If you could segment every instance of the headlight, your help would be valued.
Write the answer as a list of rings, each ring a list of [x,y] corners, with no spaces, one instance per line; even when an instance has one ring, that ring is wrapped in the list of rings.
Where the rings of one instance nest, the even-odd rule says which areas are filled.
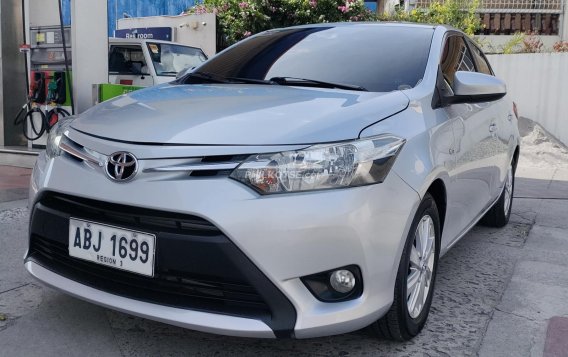
[[[59,145],[63,137],[65,131],[73,121],[74,117],[67,117],[61,119],[53,126],[49,132],[47,140],[46,149],[46,153],[49,158],[53,158],[60,155],[60,150]]]
[[[389,134],[364,139],[331,144],[316,145],[303,150],[251,156],[231,173],[230,177],[243,183],[253,188],[262,194],[308,191],[359,186],[382,182],[388,173],[400,149],[405,143],[404,139]]]

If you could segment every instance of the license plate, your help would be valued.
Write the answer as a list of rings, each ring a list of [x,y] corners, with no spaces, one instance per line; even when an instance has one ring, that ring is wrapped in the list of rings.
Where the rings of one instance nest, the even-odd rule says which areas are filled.
[[[69,229],[69,255],[73,257],[89,261],[103,265],[127,271],[147,276],[153,277],[154,271],[155,235],[88,221],[72,218],[70,218]]]

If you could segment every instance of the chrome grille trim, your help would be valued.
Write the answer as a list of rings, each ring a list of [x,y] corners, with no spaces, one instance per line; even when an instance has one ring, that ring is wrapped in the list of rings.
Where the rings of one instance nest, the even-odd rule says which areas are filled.
[[[100,167],[104,166],[104,162],[97,157],[87,152],[83,147],[79,147],[71,141],[65,136],[60,143],[59,148],[70,155],[77,158]]]
[[[181,158],[174,158],[148,159],[138,158],[142,168],[142,173],[166,174],[185,173],[190,175],[194,172],[198,172],[210,176],[215,176],[214,172],[226,174],[240,165],[248,156],[248,155],[217,155]],[[64,135],[59,145],[60,150],[64,152],[74,159],[76,159],[95,167],[104,167],[108,159],[106,155],[85,147]]]
[[[143,172],[187,172],[192,171],[227,170],[232,170],[236,168],[241,162],[234,162],[230,161],[228,162],[201,162],[185,164],[157,167],[144,169]]]

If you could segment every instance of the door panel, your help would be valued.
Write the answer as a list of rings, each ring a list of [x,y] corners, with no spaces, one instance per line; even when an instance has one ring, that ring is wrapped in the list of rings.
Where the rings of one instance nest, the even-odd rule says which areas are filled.
[[[487,206],[491,200],[491,191],[494,179],[494,171],[491,167],[494,161],[493,140],[489,128],[493,119],[491,104],[485,106],[465,104],[456,104],[443,109],[452,119],[455,141],[453,153],[455,157],[455,167],[449,172],[450,178],[450,183],[447,188],[448,192],[448,220],[453,222],[446,237],[448,244],[467,228],[471,223]]]
[[[109,74],[109,83],[113,84],[134,85],[132,86],[148,87],[154,85],[154,81],[151,75],[138,75],[116,74]]]
[[[505,98],[498,101],[491,103],[495,120],[492,134],[495,153],[495,160],[493,168],[494,172],[493,177],[494,181],[492,186],[491,195],[493,199],[497,199],[500,195],[502,190],[507,172],[516,144],[513,127],[513,114],[512,102]],[[477,71],[489,75],[494,75],[493,71],[490,64],[480,48],[470,39],[466,39],[466,41],[475,61]]]
[[[452,150],[454,158],[454,165],[449,172],[450,179],[447,188],[447,216],[442,239],[442,246],[446,246],[452,243],[488,206],[492,202],[495,189],[497,171],[498,153],[497,124],[495,102],[475,104],[454,104],[437,110],[447,116],[452,123],[455,141]],[[446,86],[450,94],[455,74],[458,71],[476,71],[475,61],[462,35],[454,35],[447,38],[441,58],[440,66],[444,79],[440,84]]]
[[[506,174],[514,152],[516,143],[514,138],[513,123],[513,118],[514,114],[512,108],[512,104],[508,99],[504,98],[499,101],[494,103],[493,107],[495,115],[496,130],[494,133],[495,148],[496,150],[494,174],[494,183],[492,195],[495,198],[499,196],[504,186]]]

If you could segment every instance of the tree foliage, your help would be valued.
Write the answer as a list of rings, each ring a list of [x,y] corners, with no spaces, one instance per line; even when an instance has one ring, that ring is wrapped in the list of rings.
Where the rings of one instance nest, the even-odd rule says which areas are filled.
[[[217,14],[219,34],[218,44],[221,49],[251,35],[268,29],[314,23],[320,23],[350,21],[401,21],[451,25],[471,35],[481,27],[481,22],[475,11],[478,7],[479,0],[469,1],[452,0],[436,1],[426,8],[415,9],[409,12],[398,11],[390,15],[377,15],[366,8],[363,0],[205,0],[200,4],[192,7],[186,12],[195,14],[208,13],[213,13]]]
[[[225,46],[232,44],[255,33],[274,28],[314,23],[338,22],[347,21],[362,21],[375,20],[376,16],[365,7],[363,0],[204,0],[204,2],[189,9],[189,13],[198,13],[214,12],[217,16],[219,29]]]
[[[434,1],[426,8],[417,8],[407,12],[400,10],[391,15],[378,16],[381,20],[414,22],[432,24],[443,24],[452,26],[463,31],[471,36],[478,30],[482,28],[481,20],[476,12],[479,6],[479,0],[467,1],[449,0],[443,1]]]

